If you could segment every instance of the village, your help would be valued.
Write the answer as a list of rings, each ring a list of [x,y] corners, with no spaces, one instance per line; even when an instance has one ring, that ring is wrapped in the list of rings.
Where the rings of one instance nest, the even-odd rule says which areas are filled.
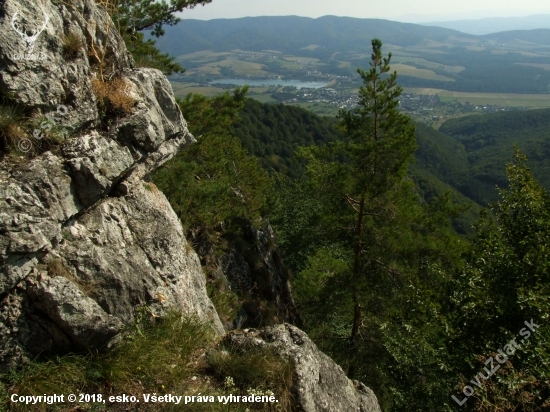
[[[467,102],[451,101],[443,102],[438,95],[431,95],[408,93],[402,93],[399,102],[400,110],[418,121],[429,124],[465,114],[476,113],[485,113],[515,110],[520,110],[520,107],[510,107],[498,105],[474,105]],[[349,89],[338,90],[330,87],[326,87],[314,89],[310,88],[280,87],[272,87],[264,94],[269,94],[275,101],[286,104],[297,104],[310,103],[316,105],[329,105],[336,111],[340,109],[348,110],[357,107],[359,100],[358,93],[351,93]]]

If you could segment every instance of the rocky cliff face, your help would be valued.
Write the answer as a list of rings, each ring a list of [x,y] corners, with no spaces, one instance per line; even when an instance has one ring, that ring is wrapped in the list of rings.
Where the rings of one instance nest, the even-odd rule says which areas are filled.
[[[285,268],[275,242],[275,236],[272,228],[269,224],[265,223],[258,228],[250,222],[243,222],[240,235],[227,239],[227,248],[223,254],[216,252],[215,246],[210,243],[190,234],[202,264],[211,281],[219,285],[227,285],[238,298],[241,307],[231,316],[219,312],[224,328],[228,330],[246,328],[256,328],[286,322],[301,326],[302,322],[293,298],[289,281],[289,271]]]
[[[198,257],[188,245],[178,220],[164,195],[146,180],[146,175],[194,140],[188,131],[167,79],[157,70],[134,68],[132,60],[106,12],[91,1],[74,1],[69,5],[47,1],[7,1],[3,5],[0,33],[0,90],[3,95],[16,96],[17,102],[36,114],[54,113],[61,126],[71,133],[59,149],[43,153],[30,160],[5,158],[0,167],[0,262],[2,266],[0,324],[0,363],[4,370],[25,357],[74,349],[100,348],[110,345],[124,326],[133,322],[135,307],[144,306],[158,314],[168,307],[182,308],[212,322],[219,334],[223,328],[205,290],[205,280]],[[98,107],[92,82],[102,63],[111,75],[122,79],[134,104],[129,115],[110,118],[107,128]],[[70,33],[81,39],[82,49],[70,59],[64,57],[62,38]],[[14,29],[33,30],[48,18],[48,22],[29,53],[25,39]],[[108,63],[93,61],[93,48]],[[60,104],[67,108],[62,120],[57,108]]]
[[[158,70],[134,67],[133,60],[105,10],[90,0],[55,1],[45,0],[7,0],[0,5],[0,93],[36,117],[44,116],[64,131],[65,139],[47,150],[38,150],[33,157],[3,156],[0,166],[0,373],[36,356],[77,350],[104,349],[116,344],[125,325],[132,324],[137,309],[146,310],[157,316],[172,308],[195,314],[203,321],[210,321],[218,335],[224,335],[224,329],[206,291],[205,279],[200,260],[186,240],[180,223],[166,198],[148,178],[148,174],[193,142],[167,79]],[[320,353],[301,331],[288,325],[281,329],[278,347],[283,355],[291,358],[300,370],[319,369],[297,383],[304,410],[378,411],[373,395],[360,385],[351,383],[328,357]],[[103,83],[122,85],[129,108],[117,111],[101,100],[92,81],[100,77]],[[244,266],[235,254],[222,268],[230,279],[248,279]],[[324,391],[351,398],[347,404],[314,399]],[[289,289],[276,283],[263,285],[267,298],[281,288],[289,295]],[[69,35],[74,43],[70,54],[66,49]],[[333,368],[338,378],[324,380]],[[364,402],[360,391],[366,391],[370,401]],[[42,124],[45,140],[50,130]],[[297,339],[307,343],[297,350]],[[263,334],[272,335],[276,329],[266,329]],[[317,363],[307,366],[310,358]]]

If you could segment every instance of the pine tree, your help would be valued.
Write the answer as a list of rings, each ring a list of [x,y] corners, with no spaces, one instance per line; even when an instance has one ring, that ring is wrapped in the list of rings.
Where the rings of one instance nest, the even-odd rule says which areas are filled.
[[[391,53],[386,57],[382,57],[382,42],[378,39],[373,39],[372,44],[371,68],[367,71],[357,69],[364,83],[359,92],[360,97],[359,106],[351,111],[340,111],[339,116],[339,127],[345,136],[344,140],[320,148],[314,147],[302,149],[301,153],[308,161],[308,174],[319,188],[329,189],[335,197],[346,204],[347,221],[343,225],[353,230],[346,242],[352,250],[351,276],[349,279],[353,304],[353,317],[351,331],[349,338],[349,356],[355,358],[357,350],[357,340],[365,308],[362,303],[361,292],[365,285],[365,278],[390,268],[386,264],[368,253],[365,242],[377,242],[373,237],[373,227],[386,218],[386,214],[392,209],[387,196],[405,177],[416,146],[415,129],[411,119],[398,111],[399,99],[402,89],[396,84],[397,72],[388,75],[390,68]],[[350,378],[355,374],[353,361],[348,371]]]
[[[105,7],[117,29],[124,39],[128,49],[139,67],[148,67],[157,68],[167,75],[184,71],[183,67],[175,61],[173,57],[161,52],[157,49],[153,40],[144,38],[144,31],[151,31],[152,36],[159,37],[165,34],[163,26],[167,25],[172,26],[177,24],[181,19],[175,15],[185,9],[191,9],[199,5],[206,5],[213,0],[164,0],[160,1],[154,0],[103,0],[98,2]]]

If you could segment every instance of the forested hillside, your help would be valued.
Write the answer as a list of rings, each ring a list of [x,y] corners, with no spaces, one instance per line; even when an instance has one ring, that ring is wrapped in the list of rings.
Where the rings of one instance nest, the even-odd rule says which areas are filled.
[[[302,176],[304,171],[304,162],[297,159],[294,153],[298,146],[321,145],[342,138],[341,134],[336,129],[337,122],[335,118],[323,117],[301,108],[282,104],[264,104],[252,99],[248,99],[241,114],[241,119],[234,127],[236,135],[249,153],[260,158],[262,166],[269,171],[280,172],[294,178]]]
[[[505,169],[505,165],[512,155],[514,144],[529,156],[531,167],[535,175],[544,187],[550,189],[550,110],[546,109],[528,111],[510,112],[471,116],[448,120],[440,127],[439,131],[455,139],[454,157],[448,161],[457,165],[456,172],[443,174],[445,180],[457,188],[465,195],[484,205],[499,198],[495,186],[506,187],[507,183]],[[469,168],[464,170],[465,160]]]
[[[378,35],[386,38],[388,43],[403,46],[410,46],[421,43],[425,40],[443,41],[453,35],[473,40],[475,36],[464,34],[453,30],[378,19],[362,19],[346,17],[326,16],[316,19],[294,16],[272,17],[250,17],[235,19],[219,19],[206,21],[190,19],[175,27],[166,29],[166,36],[158,42],[159,46],[176,56],[202,50],[224,51],[236,49],[257,51],[268,50],[276,50],[289,53],[295,53],[299,50],[313,57],[320,57],[337,50],[343,52],[369,50],[369,42],[364,40]],[[304,50],[313,43],[319,47]],[[188,38],[186,42],[177,41],[181,37]]]
[[[410,168],[410,174],[423,198],[431,199],[447,190],[453,190],[454,199],[459,202],[474,203],[485,206],[499,198],[496,186],[507,187],[505,165],[513,154],[514,144],[528,155],[534,174],[546,188],[550,188],[550,109],[541,109],[470,116],[448,120],[437,130],[422,124],[416,124],[416,134],[418,149],[415,153],[415,161]],[[247,98],[239,121],[234,126],[235,133],[248,152],[259,158],[262,165],[269,172],[280,172],[294,178],[302,176],[304,169],[304,162],[296,158],[295,151],[298,146],[320,145],[343,138],[342,134],[336,129],[337,119],[319,116],[298,107],[280,104],[265,104]],[[472,204],[476,213],[468,213],[470,223],[479,209]],[[464,221],[461,232],[470,224]]]
[[[235,134],[249,153],[259,158],[262,165],[269,173],[278,172],[293,178],[302,178],[305,170],[305,162],[294,155],[299,146],[323,145],[343,138],[343,134],[336,129],[337,119],[316,115],[304,109],[289,105],[277,104],[264,104],[248,98],[245,103],[240,120],[234,126]],[[422,124],[416,124],[416,137],[419,148],[415,153],[416,162],[411,165],[409,174],[414,181],[418,192],[425,200],[431,200],[447,191],[451,191],[453,200],[461,204],[471,205],[471,209],[455,220],[455,227],[461,233],[471,233],[470,225],[477,217],[479,210],[477,204],[462,194],[458,189],[469,174],[469,166],[463,146],[455,139]]]

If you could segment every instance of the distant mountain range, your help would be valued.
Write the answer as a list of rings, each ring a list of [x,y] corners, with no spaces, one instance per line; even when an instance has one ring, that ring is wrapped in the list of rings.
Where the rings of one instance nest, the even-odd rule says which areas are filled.
[[[378,19],[364,19],[345,17],[327,16],[315,19],[295,16],[274,16],[272,17],[249,17],[236,19],[194,20],[183,20],[178,25],[166,28],[166,35],[157,41],[160,48],[176,56],[203,50],[226,51],[237,49],[254,51],[275,50],[285,53],[296,53],[315,44],[317,48],[304,52],[315,57],[324,57],[330,52],[369,51],[371,38],[378,37],[388,44],[404,47],[423,45],[430,41],[449,46],[481,43],[508,43],[512,41],[526,42],[550,46],[550,29],[533,31],[519,31],[511,33],[501,33],[479,36],[460,32],[452,29]]]
[[[205,81],[223,77],[267,77],[282,76],[302,79],[310,73],[317,73],[333,79],[337,76],[354,76],[357,67],[368,67],[371,53],[371,39],[380,38],[384,43],[384,52],[392,51],[401,86],[432,88],[464,92],[543,94],[550,93],[550,29],[508,31],[484,35],[467,34],[452,29],[378,19],[368,19],[328,16],[315,19],[295,16],[253,17],[235,19],[195,20],[183,20],[178,25],[166,28],[166,35],[156,40],[160,49],[176,57],[189,72],[197,74],[193,81]]]
[[[544,29],[550,29],[550,14],[540,14],[523,17],[507,17],[487,18],[471,20],[441,21],[437,21],[418,24],[428,26],[434,26],[456,30],[464,33],[476,35],[483,35],[507,31],[523,30]]]

